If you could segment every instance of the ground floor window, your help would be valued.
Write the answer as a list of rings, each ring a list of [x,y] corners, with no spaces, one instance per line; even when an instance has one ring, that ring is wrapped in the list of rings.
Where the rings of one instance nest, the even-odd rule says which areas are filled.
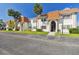
[[[36,26],[33,26],[33,29],[36,29]]]
[[[40,28],[45,29],[46,29],[46,26],[43,26]]]
[[[63,25],[63,29],[67,29],[71,28],[71,25]]]

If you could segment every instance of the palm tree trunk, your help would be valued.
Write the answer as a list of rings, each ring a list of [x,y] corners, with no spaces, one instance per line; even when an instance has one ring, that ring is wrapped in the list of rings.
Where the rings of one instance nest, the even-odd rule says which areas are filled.
[[[17,19],[15,19],[15,32],[17,29],[18,22]]]

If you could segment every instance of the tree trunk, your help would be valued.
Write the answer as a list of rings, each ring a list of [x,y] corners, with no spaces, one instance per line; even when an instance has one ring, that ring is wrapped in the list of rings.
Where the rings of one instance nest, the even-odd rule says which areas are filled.
[[[18,22],[17,19],[15,19],[15,32],[17,29]]]

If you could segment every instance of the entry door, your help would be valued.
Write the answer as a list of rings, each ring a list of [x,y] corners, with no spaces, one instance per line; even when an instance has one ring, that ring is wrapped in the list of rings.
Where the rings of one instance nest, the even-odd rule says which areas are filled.
[[[55,21],[52,21],[51,24],[51,32],[54,32],[56,29],[56,25]]]

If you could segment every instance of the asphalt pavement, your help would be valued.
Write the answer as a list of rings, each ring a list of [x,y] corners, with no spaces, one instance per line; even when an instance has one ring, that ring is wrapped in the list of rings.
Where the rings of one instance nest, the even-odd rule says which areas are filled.
[[[23,34],[11,33],[0,32],[0,55],[78,55],[79,53],[79,38],[74,38],[62,37],[60,36],[56,37],[44,35],[27,35]]]

